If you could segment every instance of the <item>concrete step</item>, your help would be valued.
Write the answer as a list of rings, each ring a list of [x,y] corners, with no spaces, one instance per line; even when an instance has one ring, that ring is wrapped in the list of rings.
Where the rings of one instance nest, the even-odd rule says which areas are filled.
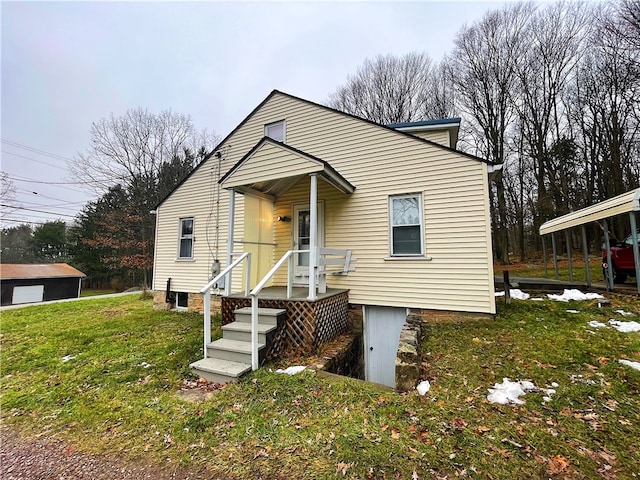
[[[259,318],[258,319],[258,323],[263,324],[278,325],[278,318],[282,323],[286,317],[286,310],[282,309],[264,308],[259,308],[258,311]],[[240,322],[251,323],[251,307],[245,307],[234,310],[235,321]]]
[[[236,340],[240,341],[251,342],[251,324],[246,322],[236,322],[238,321],[222,326],[223,338],[231,340]],[[276,325],[258,324],[258,342],[261,344],[266,344],[268,334],[276,330]]]
[[[251,343],[237,340],[232,340],[223,338],[210,343],[207,346],[207,356],[216,359],[221,359],[236,362],[251,364]],[[258,346],[261,360],[264,353],[264,343],[259,343]]]
[[[206,358],[190,364],[190,369],[198,376],[212,382],[222,383],[226,383],[237,380],[240,376],[252,370],[250,364],[211,358]]]

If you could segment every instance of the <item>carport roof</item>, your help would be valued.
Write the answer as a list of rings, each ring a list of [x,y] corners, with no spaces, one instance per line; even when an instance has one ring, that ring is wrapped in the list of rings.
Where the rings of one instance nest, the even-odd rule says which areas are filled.
[[[52,264],[4,264],[0,265],[0,279],[4,280],[15,279],[30,279],[51,278],[86,277],[84,273],[65,263],[54,263]]]
[[[570,228],[579,226],[590,222],[599,220],[634,211],[640,211],[640,188],[638,188],[610,199],[582,209],[567,214],[548,221],[541,226],[539,230],[540,235],[545,235]]]

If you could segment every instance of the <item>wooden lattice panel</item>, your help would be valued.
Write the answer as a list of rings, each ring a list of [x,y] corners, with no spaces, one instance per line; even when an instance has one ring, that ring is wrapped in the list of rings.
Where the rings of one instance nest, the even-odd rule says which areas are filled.
[[[285,309],[287,313],[285,324],[278,330],[266,356],[270,360],[280,357],[287,351],[298,350],[308,353],[314,352],[320,344],[332,340],[348,329],[348,295],[347,291],[315,301],[297,301],[282,299],[258,299],[259,308],[270,308]],[[251,306],[251,300],[246,298],[222,297],[222,324],[226,325],[234,320],[234,311],[239,308]]]

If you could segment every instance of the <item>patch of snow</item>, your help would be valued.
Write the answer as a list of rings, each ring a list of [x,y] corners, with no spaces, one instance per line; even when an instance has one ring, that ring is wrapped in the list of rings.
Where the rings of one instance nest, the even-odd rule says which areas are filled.
[[[306,366],[292,366],[285,369],[280,369],[276,370],[276,373],[279,373],[291,375],[295,375],[301,372],[307,368]]]
[[[615,313],[617,313],[623,316],[633,316],[634,314],[635,313],[625,311],[623,310],[615,310]]]
[[[640,362],[635,362],[627,360],[621,359],[620,358],[619,362],[632,368],[640,371]]]
[[[620,332],[626,333],[635,332],[640,332],[640,323],[633,321],[626,322],[618,321],[614,319],[610,319],[609,324],[614,328]]]
[[[424,396],[430,389],[430,385],[429,381],[424,381],[420,382],[417,386],[416,389],[421,396]]]
[[[539,297],[533,297],[535,298],[530,298],[531,301],[544,301],[544,299]]]
[[[65,363],[76,358],[76,356],[72,355],[67,355],[62,358],[62,362]]]
[[[595,321],[589,321],[588,324],[590,327],[595,328],[599,328],[606,327],[607,325],[601,322]]]
[[[559,387],[559,384],[556,382],[552,382],[551,385],[554,389],[555,388]]]
[[[574,314],[578,314],[580,312],[577,310],[571,309],[567,309],[566,312]]]
[[[601,299],[605,298],[601,295],[596,293],[584,293],[577,289],[565,289],[563,294],[559,295],[551,294],[547,294],[547,297],[552,300],[559,301],[567,302],[571,300],[580,301],[597,299]]]
[[[519,397],[526,394],[526,391],[535,389],[534,383],[526,381],[511,382],[506,376],[501,384],[496,383],[493,388],[489,388],[489,393],[487,397],[487,400],[492,403],[506,404],[510,403],[519,404],[523,404],[525,401],[520,400]]]
[[[524,292],[519,289],[509,289],[510,295],[512,299],[522,300],[526,300],[530,298],[529,294]],[[495,292],[495,296],[497,297],[504,296],[506,292],[502,291],[499,291],[501,292]]]
[[[146,363],[148,362],[143,362],[139,364],[138,365],[138,366],[143,367],[145,369],[146,369],[152,366],[153,365]]]

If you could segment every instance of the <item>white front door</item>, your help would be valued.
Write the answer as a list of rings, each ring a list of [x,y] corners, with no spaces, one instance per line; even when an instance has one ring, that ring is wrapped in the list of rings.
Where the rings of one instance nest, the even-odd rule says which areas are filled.
[[[395,364],[401,331],[407,316],[407,308],[369,306],[365,306],[363,311],[364,317],[365,378],[367,381],[382,384],[395,388]]]
[[[293,250],[309,250],[310,246],[310,217],[311,219],[309,204],[298,204],[293,206]],[[309,253],[301,253],[295,255],[294,265],[295,284],[308,284],[309,262]],[[324,207],[323,202],[318,201],[318,247],[324,247]]]

